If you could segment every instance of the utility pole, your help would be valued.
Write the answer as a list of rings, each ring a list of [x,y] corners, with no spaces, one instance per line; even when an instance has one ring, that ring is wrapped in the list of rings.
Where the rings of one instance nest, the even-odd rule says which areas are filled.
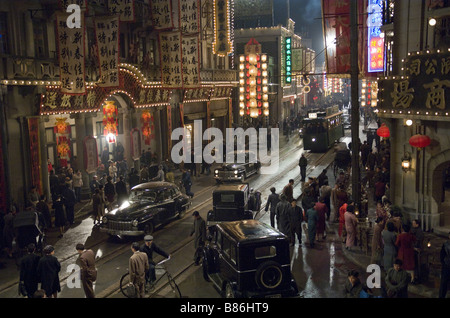
[[[359,73],[358,58],[358,37],[359,31],[358,20],[358,10],[357,1],[350,1],[350,14],[351,36],[351,111],[351,125],[352,159],[352,198],[359,209],[360,205],[360,181],[359,158],[359,119],[360,121],[358,94],[358,77]]]

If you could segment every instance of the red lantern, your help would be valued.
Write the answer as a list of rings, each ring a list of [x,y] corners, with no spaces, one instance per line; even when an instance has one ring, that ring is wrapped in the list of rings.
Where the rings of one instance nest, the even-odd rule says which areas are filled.
[[[418,150],[419,150],[428,146],[431,142],[431,140],[429,136],[417,134],[417,135],[412,136],[409,140],[409,144],[414,147],[418,148]]]
[[[388,138],[390,137],[390,131],[388,127],[383,123],[380,128],[377,129],[377,135],[381,137]]]

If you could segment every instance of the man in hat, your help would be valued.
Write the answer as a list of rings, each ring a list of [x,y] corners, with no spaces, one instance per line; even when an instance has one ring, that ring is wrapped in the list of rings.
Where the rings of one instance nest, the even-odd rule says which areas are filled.
[[[149,265],[149,269],[146,274],[146,283],[150,283],[150,285],[153,284],[156,279],[155,268],[156,263],[153,260],[153,252],[155,252],[160,255],[166,258],[170,258],[170,254],[167,253],[162,249],[154,243],[153,236],[147,234],[144,238],[144,244],[145,245],[141,246],[140,251],[146,254],[148,258]]]
[[[190,236],[194,235],[194,242],[196,251],[195,252],[194,257],[195,265],[199,265],[199,263],[201,255],[201,249],[204,245],[206,240],[206,224],[204,220],[200,215],[198,211],[194,211],[193,213],[194,221],[193,227]]]
[[[41,285],[41,289],[45,290],[46,295],[48,298],[52,297],[57,299],[57,293],[61,291],[59,276],[59,273],[61,269],[61,266],[58,260],[54,255],[54,247],[51,245],[47,245],[43,250],[43,255],[38,263],[37,270],[37,278]]]
[[[131,249],[133,253],[129,260],[129,266],[130,282],[134,285],[136,289],[136,293],[138,298],[145,298],[145,276],[149,268],[148,257],[144,253],[140,252],[140,247],[138,242],[134,242],[131,246]]]
[[[86,298],[95,298],[95,292],[94,294],[93,284],[97,277],[97,270],[95,266],[95,257],[94,252],[90,249],[86,250],[84,244],[80,243],[76,245],[76,249],[79,255],[77,262],[81,269],[80,271],[82,283]]]

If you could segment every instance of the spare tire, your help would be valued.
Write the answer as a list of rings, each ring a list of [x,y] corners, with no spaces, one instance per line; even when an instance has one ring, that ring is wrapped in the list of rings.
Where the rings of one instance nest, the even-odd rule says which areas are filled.
[[[283,274],[282,269],[280,264],[274,261],[268,261],[263,263],[257,268],[255,276],[256,282],[259,287],[263,289],[269,289],[269,290],[277,288],[281,284],[283,280]]]

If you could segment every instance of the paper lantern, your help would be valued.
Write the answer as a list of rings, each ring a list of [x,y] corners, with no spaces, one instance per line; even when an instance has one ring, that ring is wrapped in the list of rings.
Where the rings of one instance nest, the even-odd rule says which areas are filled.
[[[384,138],[389,138],[390,136],[390,131],[388,127],[383,123],[380,128],[377,129],[377,135]]]
[[[418,134],[413,136],[409,139],[409,144],[414,147],[418,148],[419,150],[428,146],[429,144],[430,146],[431,141],[430,137],[425,135]]]

